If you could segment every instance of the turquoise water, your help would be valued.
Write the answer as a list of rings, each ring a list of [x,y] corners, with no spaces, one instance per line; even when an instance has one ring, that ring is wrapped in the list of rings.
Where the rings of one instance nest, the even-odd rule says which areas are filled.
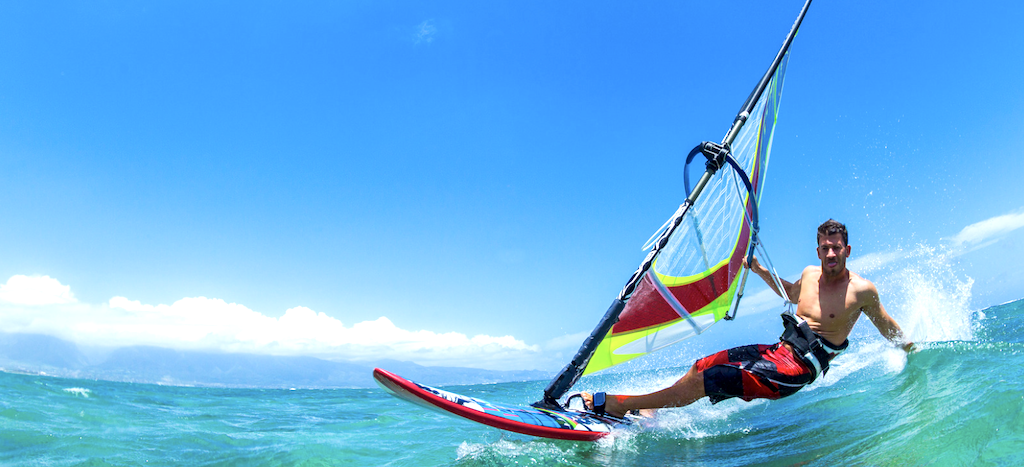
[[[455,466],[530,465],[624,466],[633,465],[812,465],[1024,465],[1024,300],[971,314],[971,339],[924,343],[910,356],[874,340],[855,341],[826,377],[791,398],[770,402],[729,401],[713,406],[703,401],[687,408],[662,411],[654,429],[638,434],[624,433],[596,443],[551,441],[510,434],[437,414],[390,397],[380,390],[283,390],[184,388],[0,373],[0,465],[451,465]],[[584,378],[580,388],[602,388],[614,391],[645,390],[669,383],[681,374],[682,368]],[[452,391],[490,400],[525,404],[536,400],[546,382],[449,387]]]

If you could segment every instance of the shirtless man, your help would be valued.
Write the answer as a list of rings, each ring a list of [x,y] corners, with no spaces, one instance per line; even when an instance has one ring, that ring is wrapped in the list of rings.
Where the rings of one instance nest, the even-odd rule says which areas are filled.
[[[905,340],[899,326],[886,312],[880,301],[875,284],[846,269],[846,261],[851,252],[846,227],[831,219],[818,226],[817,235],[817,253],[822,265],[807,267],[795,283],[781,280],[787,296],[797,298],[796,317],[784,313],[783,319],[786,329],[778,343],[773,345],[749,345],[722,351],[697,361],[686,374],[671,387],[650,394],[634,396],[582,393],[586,406],[598,412],[620,417],[630,410],[686,406],[708,395],[713,404],[732,397],[739,397],[747,401],[757,398],[777,399],[794,393],[828,369],[828,363],[848,346],[847,338],[861,314],[866,315],[885,338],[909,352],[913,344]],[[754,258],[750,267],[778,294],[782,296],[769,271]]]

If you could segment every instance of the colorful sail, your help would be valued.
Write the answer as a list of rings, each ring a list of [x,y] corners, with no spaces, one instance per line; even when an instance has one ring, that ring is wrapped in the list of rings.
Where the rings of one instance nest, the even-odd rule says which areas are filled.
[[[749,178],[750,191],[741,178],[745,175],[727,167],[717,171],[704,188],[698,201],[688,208],[679,224],[644,275],[613,326],[597,347],[583,374],[592,373],[646,354],[701,333],[726,315],[733,303],[739,283],[743,257],[747,254],[752,240],[751,220],[755,217],[770,153],[788,57],[786,52],[731,147],[731,155]]]
[[[652,249],[569,363],[546,387],[543,399],[535,404],[539,407],[560,407],[558,400],[584,375],[608,368],[701,333],[716,322],[727,317],[742,291],[746,273],[741,274],[743,255],[751,256],[756,243],[758,206],[771,148],[790,46],[812,1],[807,0],[772,63],[745,101],[721,143],[703,142],[687,155],[687,165],[699,153],[708,159],[704,175],[691,191],[686,178],[687,199],[654,238]]]

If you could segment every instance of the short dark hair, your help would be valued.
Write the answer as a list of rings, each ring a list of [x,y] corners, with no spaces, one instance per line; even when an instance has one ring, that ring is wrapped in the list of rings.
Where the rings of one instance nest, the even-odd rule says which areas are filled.
[[[817,230],[817,239],[819,242],[821,237],[836,234],[841,234],[844,246],[848,244],[848,233],[845,225],[833,219],[829,219],[820,225]]]

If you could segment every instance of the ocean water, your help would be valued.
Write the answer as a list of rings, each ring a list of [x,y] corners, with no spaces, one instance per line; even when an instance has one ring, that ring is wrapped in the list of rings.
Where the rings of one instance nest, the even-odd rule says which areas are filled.
[[[829,374],[794,396],[777,401],[727,401],[714,406],[703,401],[686,408],[662,410],[653,429],[638,433],[619,433],[596,443],[553,441],[512,434],[438,414],[396,399],[377,389],[309,390],[188,388],[0,373],[0,465],[438,465],[463,466],[544,465],[604,466],[697,465],[732,466],[750,465],[865,466],[898,465],[1024,465],[1024,301],[1016,301],[963,316],[938,315],[930,319],[909,320],[919,333],[937,336],[909,356],[877,340],[860,339],[838,358]],[[672,368],[584,378],[583,387],[617,391],[645,390],[674,381],[686,368]],[[489,400],[527,404],[537,399],[546,381],[448,387],[452,391]],[[960,320],[961,326],[949,326],[950,320]],[[942,339],[952,331],[957,339]]]

